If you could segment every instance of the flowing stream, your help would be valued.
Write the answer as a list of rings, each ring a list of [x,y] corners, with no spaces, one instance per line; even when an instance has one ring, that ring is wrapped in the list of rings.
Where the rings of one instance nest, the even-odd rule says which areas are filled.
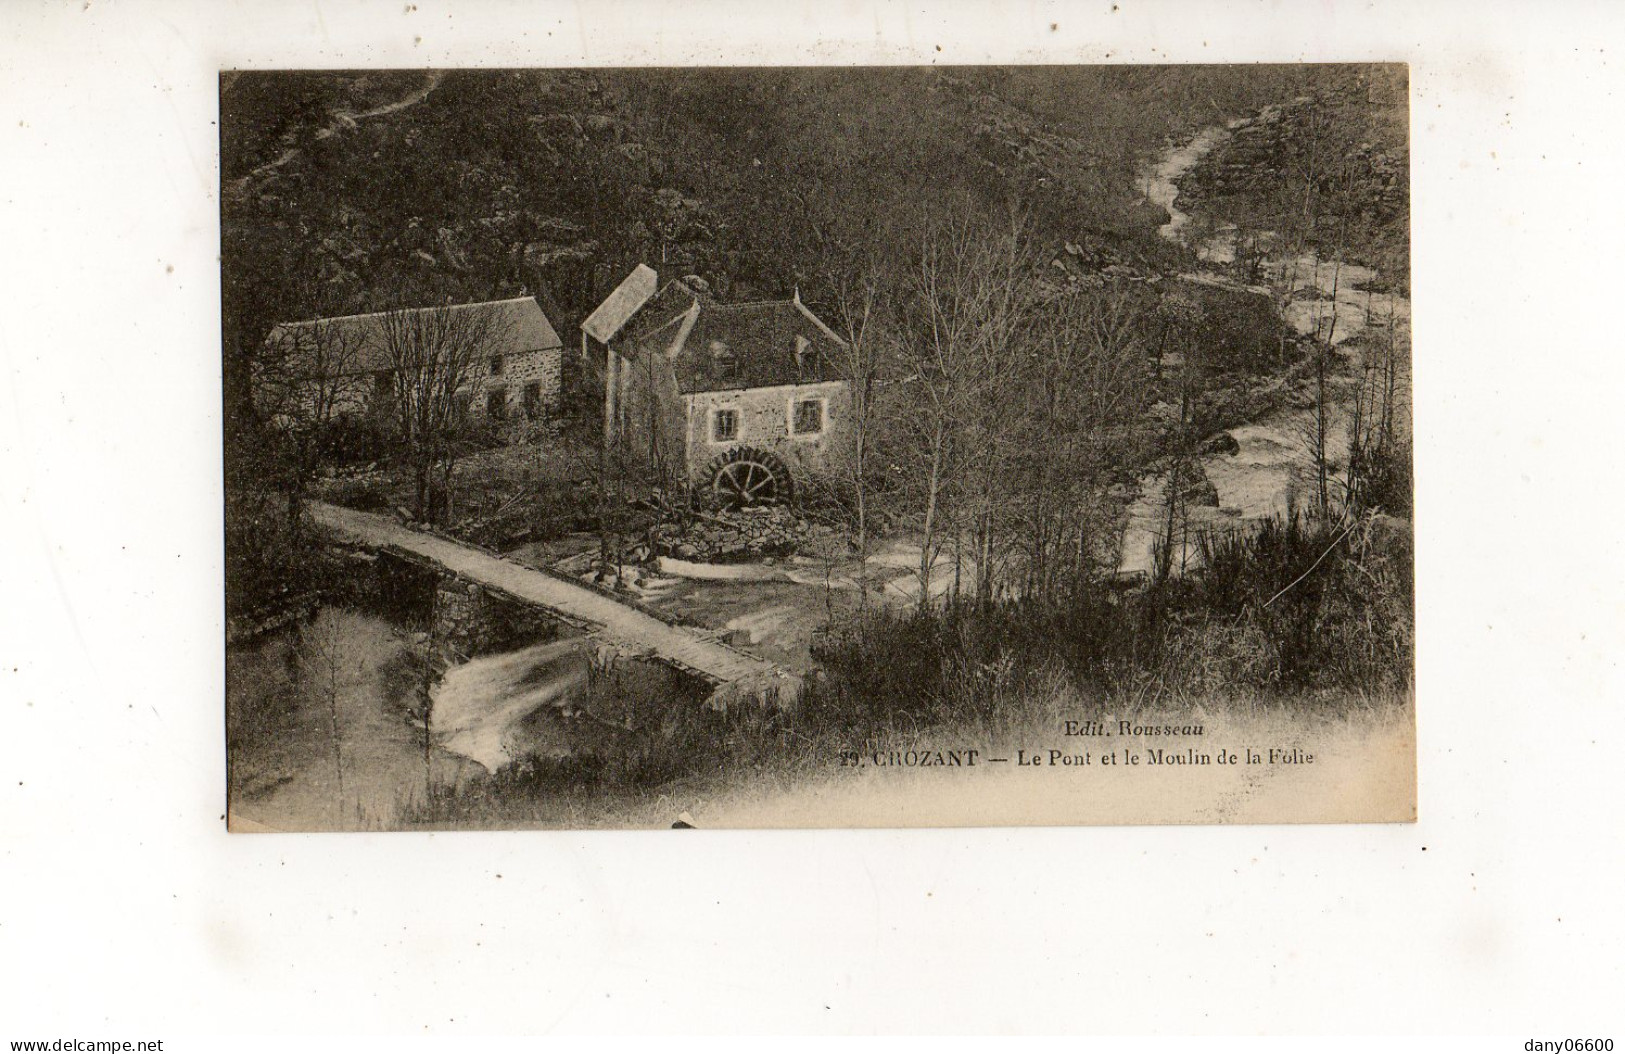
[[[550,737],[551,725],[525,720],[546,706],[562,714],[571,709],[587,687],[588,655],[582,641],[574,639],[544,643],[508,653],[477,658],[451,669],[431,692],[434,730],[442,748],[472,760],[491,772],[520,756],[542,753],[568,753],[568,745],[562,733]]]
[[[1188,526],[1173,548],[1176,568],[1192,560],[1195,531],[1229,527],[1288,511],[1305,494],[1311,466],[1305,435],[1315,420],[1311,405],[1289,397],[1285,408],[1227,430],[1238,446],[1234,453],[1206,455],[1198,460],[1218,494],[1218,507],[1188,505]],[[1250,286],[1212,270],[1203,270],[1180,275],[1186,281],[1274,296],[1291,286],[1296,290],[1284,314],[1295,331],[1304,335],[1318,333],[1336,348],[1360,334],[1370,323],[1393,321],[1408,332],[1409,300],[1396,294],[1368,290],[1377,276],[1375,270],[1354,264],[1289,253],[1267,256],[1261,268],[1271,286]],[[1167,239],[1186,245],[1192,216],[1178,208],[1179,182],[1209,153],[1253,120],[1269,120],[1268,108],[1258,116],[1204,129],[1187,142],[1173,146],[1146,171],[1146,197],[1169,212],[1170,219],[1158,232]],[[1154,475],[1142,479],[1139,498],[1130,506],[1124,533],[1120,572],[1150,573],[1158,544],[1168,526],[1166,476]],[[1349,442],[1348,386],[1339,385],[1332,408],[1328,455],[1332,461],[1346,458]],[[1193,247],[1199,261],[1221,265],[1235,259],[1234,228],[1220,225],[1213,235]]]
[[[477,658],[449,670],[431,690],[432,716],[428,739],[413,711],[423,674],[410,660],[419,648],[412,635],[377,616],[339,607],[324,607],[310,620],[227,650],[228,744],[233,821],[278,830],[393,828],[422,815],[429,794],[460,786],[521,756],[566,756],[594,734],[561,719],[579,706],[586,693],[590,644],[579,638],[543,643],[504,654]]]

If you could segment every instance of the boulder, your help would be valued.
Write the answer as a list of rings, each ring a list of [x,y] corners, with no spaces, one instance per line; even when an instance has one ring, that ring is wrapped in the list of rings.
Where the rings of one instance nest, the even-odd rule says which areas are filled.
[[[1191,505],[1212,507],[1217,508],[1220,503],[1216,486],[1204,476],[1193,481],[1183,489],[1182,496],[1186,503]]]
[[[1229,432],[1223,432],[1207,440],[1199,449],[1199,453],[1205,456],[1233,456],[1239,453],[1239,443]]]
[[[1166,401],[1158,401],[1148,409],[1147,416],[1158,423],[1177,423],[1180,416],[1179,408]]]

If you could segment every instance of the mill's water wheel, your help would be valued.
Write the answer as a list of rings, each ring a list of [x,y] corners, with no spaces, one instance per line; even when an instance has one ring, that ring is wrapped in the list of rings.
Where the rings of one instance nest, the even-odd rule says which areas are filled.
[[[741,446],[718,456],[709,465],[701,481],[708,481],[711,497],[719,504],[726,507],[737,507],[777,503],[789,500],[792,486],[789,470],[782,460],[768,452]]]

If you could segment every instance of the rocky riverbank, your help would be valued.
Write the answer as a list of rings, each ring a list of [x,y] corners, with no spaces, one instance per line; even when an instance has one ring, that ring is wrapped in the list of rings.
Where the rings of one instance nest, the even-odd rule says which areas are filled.
[[[1174,174],[1180,206],[1189,214],[1217,222],[1228,243],[1228,258],[1254,259],[1271,249],[1271,240],[1293,226],[1306,225],[1304,244],[1330,254],[1332,242],[1341,242],[1344,260],[1382,268],[1389,282],[1405,286],[1409,220],[1408,167],[1403,108],[1370,108],[1333,93],[1262,110],[1252,118],[1232,123],[1223,133],[1202,141],[1203,150],[1188,151],[1182,168]],[[1178,236],[1177,224],[1165,236]]]
[[[657,554],[681,560],[708,563],[734,563],[791,556],[814,538],[828,533],[800,516],[788,506],[765,505],[739,509],[700,513],[686,524],[665,524],[656,530],[655,545]]]
[[[1405,418],[1409,407],[1409,306],[1402,275],[1393,279],[1371,267],[1316,255],[1311,238],[1302,254],[1287,252],[1276,232],[1254,227],[1244,239],[1240,226],[1262,222],[1297,162],[1316,110],[1307,99],[1201,132],[1188,142],[1175,144],[1147,170],[1148,197],[1168,209],[1173,220],[1161,230],[1165,238],[1189,247],[1209,270],[1180,276],[1188,282],[1285,299],[1284,318],[1298,340],[1315,340],[1335,351],[1325,453],[1329,462],[1340,463],[1348,456],[1352,378],[1363,353],[1359,339],[1374,327],[1403,351],[1398,387]],[[1236,401],[1211,420],[1225,422],[1183,470],[1174,519],[1178,519],[1177,567],[1192,559],[1194,532],[1230,528],[1297,507],[1306,491],[1310,459],[1306,437],[1312,428],[1314,393],[1303,362]],[[1362,221],[1374,226],[1360,246],[1386,248],[1384,263],[1402,262],[1406,236],[1404,162],[1382,146],[1381,129],[1365,128],[1372,139],[1348,145],[1345,169],[1355,174]],[[1168,468],[1154,465],[1127,511],[1120,570],[1131,575],[1149,573],[1170,523]],[[1237,249],[1245,242],[1260,254],[1237,271]]]

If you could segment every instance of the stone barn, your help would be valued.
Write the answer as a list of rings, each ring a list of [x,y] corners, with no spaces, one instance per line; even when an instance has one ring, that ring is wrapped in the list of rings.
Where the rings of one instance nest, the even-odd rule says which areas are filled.
[[[258,393],[262,401],[279,398],[284,412],[309,412],[312,402],[324,400],[322,418],[386,416],[383,404],[392,398],[395,357],[389,346],[387,311],[280,324],[267,337],[265,361],[275,365]],[[528,297],[398,312],[397,319],[409,325],[438,315],[453,332],[460,313],[477,313],[479,323],[461,331],[482,333],[477,360],[465,364],[465,380],[458,393],[471,414],[499,420],[551,420],[558,411],[561,392],[562,342],[535,299]]]
[[[796,296],[786,300],[725,304],[712,300],[704,283],[692,277],[659,284],[655,271],[641,264],[583,323],[583,362],[604,379],[605,446],[643,461],[659,479],[684,482],[699,494],[732,506],[789,500],[798,485],[826,471],[845,443],[850,386],[844,374],[844,342]]]

